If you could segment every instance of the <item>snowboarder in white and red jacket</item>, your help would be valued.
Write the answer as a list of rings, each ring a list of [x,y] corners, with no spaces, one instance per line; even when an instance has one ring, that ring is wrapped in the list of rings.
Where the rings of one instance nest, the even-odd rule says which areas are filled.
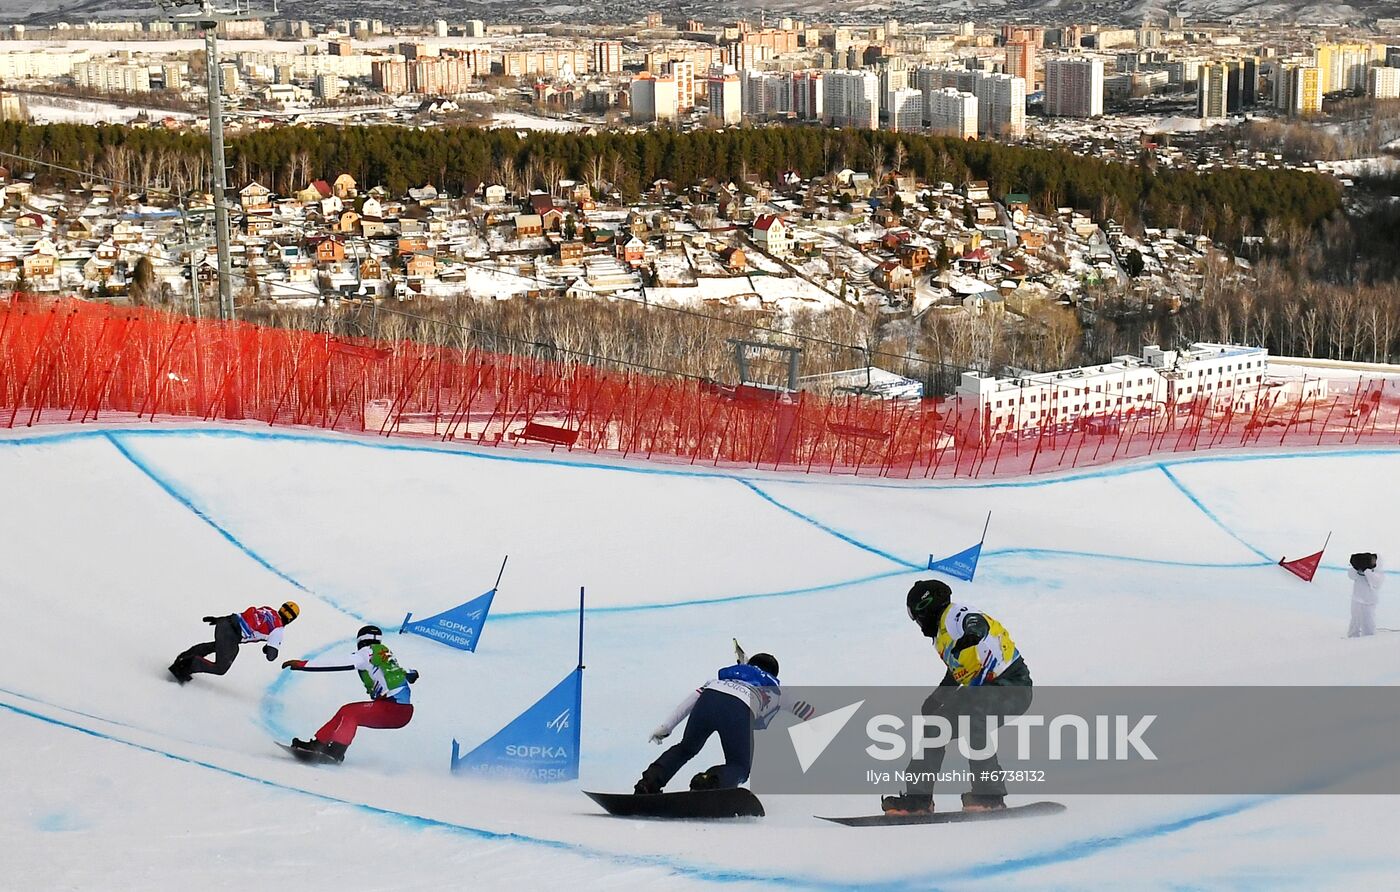
[[[182,685],[190,680],[193,674],[205,673],[219,675],[225,674],[235,660],[240,644],[264,642],[262,650],[268,662],[276,660],[282,641],[284,628],[299,616],[299,607],[294,601],[287,601],[279,608],[251,606],[240,613],[223,616],[204,616],[202,621],[213,626],[214,640],[196,645],[181,653],[169,667],[170,672]],[[207,658],[211,653],[215,658],[212,663]]]
[[[1351,604],[1351,615],[1348,637],[1362,637],[1375,635],[1375,610],[1378,603],[1378,594],[1383,582],[1384,574],[1378,555],[1374,553],[1357,553],[1350,556],[1351,567],[1347,577],[1353,581]]]
[[[651,735],[650,741],[660,744],[683,719],[687,723],[681,741],[669,748],[644,771],[633,791],[638,794],[658,794],[683,765],[699,753],[711,735],[719,734],[725,760],[722,765],[714,766],[692,777],[690,790],[700,790],[738,787],[748,779],[752,763],[754,730],[765,728],[780,709],[786,708],[804,722],[813,716],[815,709],[804,701],[786,702],[778,680],[779,663],[771,654],[759,653],[742,663],[719,669],[716,678],[706,682],[689,695]]]
[[[419,677],[417,670],[404,670],[387,646],[381,642],[382,631],[378,626],[366,625],[357,632],[356,652],[347,663],[344,657],[329,656],[311,660],[287,660],[282,665],[284,669],[315,672],[357,671],[370,700],[344,704],[311,740],[292,739],[292,749],[318,753],[335,762],[342,761],[359,728],[396,729],[406,726],[413,716],[410,687]]]

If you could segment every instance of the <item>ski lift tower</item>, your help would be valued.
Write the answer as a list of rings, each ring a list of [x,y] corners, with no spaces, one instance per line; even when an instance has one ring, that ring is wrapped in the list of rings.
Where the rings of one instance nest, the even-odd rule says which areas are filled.
[[[222,85],[216,31],[222,22],[260,18],[265,14],[253,11],[249,0],[232,0],[231,5],[220,5],[213,0],[158,0],[168,20],[174,23],[191,23],[202,33],[205,43],[211,169],[219,282],[219,313],[221,319],[234,320],[234,309],[227,196],[227,168],[225,160],[222,103]]]

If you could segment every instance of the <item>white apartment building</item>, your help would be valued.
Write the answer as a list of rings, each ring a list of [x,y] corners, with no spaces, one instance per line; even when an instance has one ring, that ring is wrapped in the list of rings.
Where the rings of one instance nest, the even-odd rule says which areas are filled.
[[[736,125],[741,123],[743,114],[742,97],[742,84],[738,74],[731,70],[726,72],[712,72],[707,79],[707,85],[709,116],[725,125]]]
[[[741,74],[744,114],[761,119],[786,118],[792,111],[792,82],[789,75],[780,73],[745,70]]]
[[[973,72],[973,92],[977,99],[979,130],[983,135],[1016,138],[1025,134],[1025,80],[1005,74],[981,72]]]
[[[897,132],[917,132],[923,129],[924,112],[922,91],[907,87],[888,93],[887,129]]]
[[[633,80],[630,89],[631,117],[636,122],[643,122],[674,120],[678,117],[678,92],[676,79],[669,75],[656,75],[643,71]]]
[[[1400,98],[1400,68],[1382,67],[1371,67],[1368,71],[1367,94],[1374,99],[1395,99]]]
[[[695,104],[695,62],[684,60],[673,60],[668,63],[667,73],[673,77],[676,83],[678,111],[683,111],[693,108]]]
[[[1141,357],[1122,355],[1105,364],[1017,377],[996,377],[974,372],[964,372],[957,394],[982,421],[981,430],[991,436],[1051,426],[1069,425],[1081,418],[1155,414],[1172,407],[1180,411],[1203,400],[1214,410],[1252,411],[1267,389],[1268,353],[1265,348],[1195,342],[1183,351],[1164,350],[1154,344],[1143,348]]]
[[[75,66],[72,72],[76,86],[106,92],[149,92],[151,88],[150,70],[148,66],[128,63],[86,62]]]
[[[615,40],[594,41],[592,63],[594,72],[602,74],[620,73],[622,69],[622,42]]]
[[[1046,61],[1045,113],[1051,116],[1082,117],[1102,116],[1104,68],[1102,58],[1060,58]]]
[[[954,87],[948,87],[926,93],[930,106],[927,110],[931,130],[938,135],[964,139],[976,138],[978,131],[978,100],[975,94],[960,91]]]
[[[71,74],[77,65],[87,62],[90,54],[86,50],[78,52],[0,52],[0,79],[8,82],[33,78],[52,78]]]
[[[856,129],[878,129],[880,106],[880,77],[873,71],[839,70],[826,73],[823,80],[825,122],[832,126]]]
[[[881,84],[881,100],[882,108],[888,110],[894,93],[909,87],[909,70],[903,66],[903,58],[895,58],[880,72]]]

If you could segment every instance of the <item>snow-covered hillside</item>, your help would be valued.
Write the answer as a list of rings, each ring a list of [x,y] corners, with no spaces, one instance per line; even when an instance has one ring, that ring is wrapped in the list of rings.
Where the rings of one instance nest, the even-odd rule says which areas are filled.
[[[574,889],[873,885],[976,889],[989,877],[1022,888],[1382,888],[1400,872],[1390,840],[1400,828],[1394,797],[1069,797],[1066,815],[1013,823],[852,831],[810,817],[873,810],[875,797],[770,796],[765,820],[673,825],[602,817],[578,789],[627,789],[657,750],[645,738],[686,691],[732,657],[731,638],[778,655],[789,684],[935,684],[943,671],[903,612],[903,595],[930,552],[952,553],[974,540],[989,509],[994,519],[977,581],[954,589],[1010,627],[1039,684],[1395,684],[1400,681],[1400,638],[1344,639],[1349,585],[1340,569],[1349,551],[1400,552],[1400,517],[1386,488],[1400,470],[1400,450],[1209,456],[1108,468],[1056,479],[957,485],[723,473],[696,469],[238,427],[149,426],[12,431],[0,439],[0,589],[8,670],[0,681],[1,889],[530,888],[564,880]],[[311,768],[287,759],[271,742],[309,734],[340,704],[362,693],[348,676],[285,673],[246,647],[229,674],[175,686],[164,669],[177,652],[206,636],[199,617],[296,598],[304,613],[287,631],[285,658],[342,648],[364,620],[395,628],[408,610],[424,616],[486,591],[504,554],[511,560],[477,654],[463,654],[411,635],[391,641],[403,664],[420,669],[414,721],[403,731],[363,731],[340,768]],[[589,597],[581,783],[539,787],[492,784],[448,775],[449,741],[482,742],[574,667],[576,591],[583,584]],[[1329,529],[1334,538],[1316,582],[1306,585],[1271,564],[1315,548]],[[1400,591],[1382,592],[1379,625],[1400,627]]]

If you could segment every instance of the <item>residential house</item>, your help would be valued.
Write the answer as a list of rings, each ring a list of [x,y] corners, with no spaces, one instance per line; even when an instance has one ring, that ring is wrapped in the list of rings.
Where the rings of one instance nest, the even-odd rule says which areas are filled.
[[[900,245],[897,250],[900,264],[916,275],[928,266],[931,261],[930,253],[927,247],[921,244],[907,242]]]
[[[265,187],[255,181],[241,189],[238,194],[241,206],[246,210],[269,208],[271,192]]]
[[[871,279],[876,284],[890,291],[899,291],[912,287],[914,280],[914,275],[911,270],[897,261],[890,260],[879,264],[871,274]]]
[[[325,265],[343,262],[346,256],[344,242],[341,238],[333,236],[319,239],[315,243],[315,250],[316,260],[319,265]]]
[[[752,235],[753,240],[764,250],[769,254],[776,257],[786,256],[789,252],[791,237],[789,228],[778,215],[766,214],[758,217],[753,226]]]
[[[500,205],[506,203],[507,197],[507,191],[504,186],[497,184],[493,184],[487,186],[484,192],[484,200],[489,205]]]
[[[558,246],[558,260],[561,265],[575,265],[582,262],[584,255],[584,242],[576,241],[563,241]]]
[[[728,246],[719,251],[718,256],[725,269],[731,272],[739,272],[747,269],[747,258],[743,249],[737,246]]]
[[[431,204],[439,199],[439,191],[430,183],[421,187],[408,189],[408,194],[411,199],[420,204],[427,205]]]
[[[400,255],[425,252],[429,250],[429,244],[426,236],[415,234],[401,235],[397,242],[397,249]]]
[[[333,194],[344,201],[356,197],[358,192],[356,180],[349,173],[341,173],[335,180],[332,185]]]
[[[634,234],[619,248],[619,256],[623,263],[633,267],[639,266],[644,261],[645,253],[645,243]]]
[[[45,237],[38,240],[23,260],[23,276],[33,284],[40,284],[44,280],[53,277],[57,270],[59,253],[52,239]]]
[[[543,222],[539,214],[515,214],[514,219],[515,236],[522,239],[543,236]]]
[[[318,203],[324,199],[332,196],[332,191],[330,186],[326,181],[317,179],[296,193],[294,197],[300,203],[304,205]]]
[[[408,277],[421,279],[432,277],[436,271],[436,261],[432,256],[425,254],[414,254],[406,261],[406,269]]]
[[[145,237],[145,227],[139,223],[124,220],[116,224],[112,230],[112,239],[117,245],[134,244],[143,241]]]
[[[975,202],[988,201],[990,197],[989,192],[989,186],[986,180],[975,180],[964,183],[963,192],[964,196],[968,201]]]
[[[1013,223],[1018,226],[1025,226],[1030,212],[1029,201],[1029,195],[1024,193],[1009,193],[1004,198],[1004,205]]]

